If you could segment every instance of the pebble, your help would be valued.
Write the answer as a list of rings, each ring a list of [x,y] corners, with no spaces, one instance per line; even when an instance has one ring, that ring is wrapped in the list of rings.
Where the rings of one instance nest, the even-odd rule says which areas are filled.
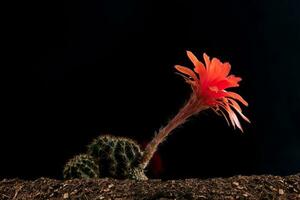
[[[245,188],[241,186],[236,186],[238,187],[236,188],[241,190]]]
[[[68,199],[69,198],[69,194],[68,193],[64,193],[63,195],[63,199]]]
[[[246,193],[243,194],[244,197],[248,197],[248,194]]]
[[[279,189],[278,191],[280,195],[283,195],[284,194],[284,190],[283,189]]]
[[[78,192],[76,188],[75,190],[71,192],[71,195],[73,195],[77,193]]]
[[[232,184],[236,186],[240,185],[239,184],[238,182],[233,182]]]

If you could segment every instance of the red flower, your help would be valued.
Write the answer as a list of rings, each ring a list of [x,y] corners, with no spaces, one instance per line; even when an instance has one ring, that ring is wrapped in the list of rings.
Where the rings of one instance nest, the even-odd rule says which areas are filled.
[[[195,55],[191,52],[187,50],[187,55],[194,65],[194,71],[186,67],[177,65],[175,66],[177,70],[185,75],[184,77],[186,81],[190,84],[193,90],[192,98],[197,99],[199,107],[205,107],[212,108],[217,114],[221,113],[225,118],[229,126],[229,119],[234,128],[236,126],[243,132],[241,125],[235,113],[236,112],[246,121],[250,123],[250,121],[247,117],[243,115],[240,107],[236,100],[248,107],[248,104],[239,94],[225,90],[228,88],[234,87],[238,87],[241,80],[241,78],[233,75],[229,75],[231,67],[228,62],[223,63],[218,59],[214,57],[211,61],[208,56],[204,52],[203,56],[205,63],[205,65],[197,59]],[[227,116],[223,111],[227,111],[228,117]],[[233,108],[235,112],[231,109]]]
[[[143,170],[146,167],[156,151],[159,144],[162,143],[171,132],[179,126],[185,123],[187,119],[206,109],[210,108],[214,110],[218,115],[222,114],[225,118],[229,126],[229,119],[234,128],[237,126],[243,133],[243,130],[235,112],[236,112],[246,121],[250,123],[250,120],[242,114],[242,110],[237,102],[238,101],[247,106],[248,104],[239,94],[225,90],[225,89],[233,87],[238,87],[241,80],[241,78],[229,74],[231,67],[229,63],[223,63],[218,59],[214,57],[211,61],[206,54],[203,55],[205,63],[205,65],[198,60],[192,52],[187,51],[188,56],[195,66],[194,71],[186,67],[177,65],[175,66],[178,71],[182,73],[186,81],[191,85],[193,92],[190,98],[173,118],[162,128],[158,132],[147,146],[144,151],[140,166]]]

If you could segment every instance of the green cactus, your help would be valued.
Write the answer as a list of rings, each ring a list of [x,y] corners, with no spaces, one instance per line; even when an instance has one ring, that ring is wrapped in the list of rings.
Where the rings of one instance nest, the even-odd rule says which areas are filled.
[[[94,178],[99,177],[99,169],[98,164],[94,159],[92,156],[85,154],[80,154],[69,160],[66,164],[63,171],[63,175],[65,179],[80,178]]]
[[[142,152],[140,149],[139,145],[135,142],[133,140],[121,137],[116,137],[109,135],[103,135],[95,139],[88,147],[88,154],[97,159],[99,162],[100,177],[110,177],[120,179],[126,178],[140,180],[146,180],[147,178],[144,173],[144,170],[139,167],[140,160],[142,156]]]

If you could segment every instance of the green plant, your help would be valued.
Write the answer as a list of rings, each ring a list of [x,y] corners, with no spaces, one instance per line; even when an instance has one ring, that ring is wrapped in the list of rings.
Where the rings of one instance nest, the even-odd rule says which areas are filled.
[[[92,156],[85,154],[79,154],[81,155],[77,155],[71,159],[66,163],[63,171],[63,175],[65,179],[80,178],[94,178],[99,177],[99,168],[97,163]]]
[[[144,170],[139,167],[139,164],[143,154],[138,144],[134,141],[130,139],[121,137],[116,137],[109,135],[104,135],[96,138],[88,147],[88,154],[98,160],[99,164],[100,173],[100,177],[110,177],[120,179],[128,178],[133,179],[144,180],[148,178],[144,175]]]
[[[88,147],[88,153],[95,162],[87,168],[86,169],[80,160],[88,157],[76,157],[68,163],[65,168],[66,173],[66,177],[94,177],[98,175],[98,177],[126,178],[142,180],[148,179],[144,174],[144,170],[148,165],[159,145],[171,134],[174,129],[183,124],[191,117],[204,110],[211,109],[219,115],[223,115],[228,124],[238,128],[243,132],[243,130],[237,115],[238,114],[246,121],[250,123],[249,119],[243,115],[242,110],[238,103],[239,102],[248,107],[248,104],[239,94],[226,90],[233,87],[238,87],[241,78],[233,75],[229,75],[231,67],[228,62],[222,63],[219,59],[215,58],[210,59],[204,52],[203,56],[205,65],[197,59],[193,52],[187,51],[187,55],[194,65],[194,70],[183,66],[177,65],[175,67],[180,73],[191,87],[192,91],[190,98],[179,111],[164,127],[160,129],[151,141],[147,145],[143,152],[140,149],[139,145],[132,140],[125,138],[108,135],[100,136],[93,141]],[[96,164],[100,171],[100,176],[95,170],[94,164]]]

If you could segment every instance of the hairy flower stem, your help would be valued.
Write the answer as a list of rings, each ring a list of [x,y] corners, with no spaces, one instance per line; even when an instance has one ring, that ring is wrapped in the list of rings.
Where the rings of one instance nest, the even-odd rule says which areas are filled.
[[[143,169],[145,169],[149,163],[152,157],[157,150],[158,145],[163,142],[168,135],[176,128],[186,122],[187,119],[203,110],[209,108],[206,106],[201,105],[201,101],[198,99],[196,95],[192,94],[190,98],[187,102],[180,110],[177,115],[171,119],[165,127],[161,128],[157,134],[156,134],[152,140],[146,147],[144,151],[140,166]]]

